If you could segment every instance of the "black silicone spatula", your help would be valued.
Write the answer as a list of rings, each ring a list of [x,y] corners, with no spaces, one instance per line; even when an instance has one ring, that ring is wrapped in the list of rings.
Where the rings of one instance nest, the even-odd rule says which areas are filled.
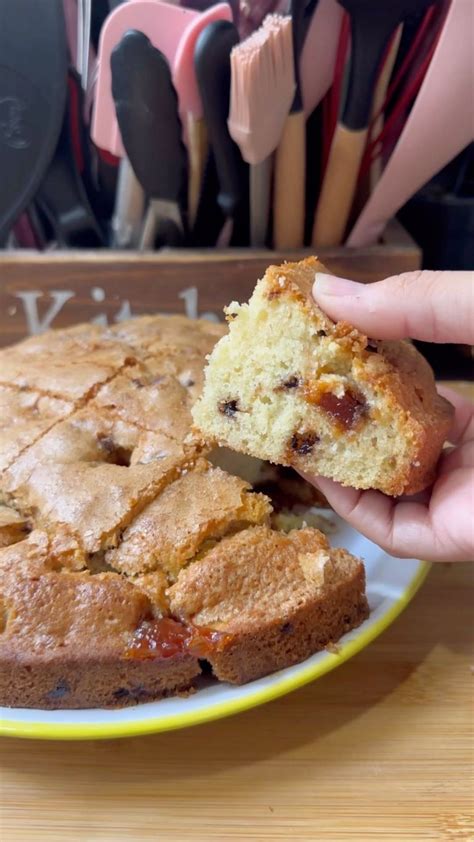
[[[63,120],[67,79],[67,48],[62,0],[49,0],[42,2],[35,0],[1,0],[0,5],[0,244],[13,223],[32,199],[55,151]]]
[[[140,241],[143,225],[145,198],[144,190],[126,154],[120,161],[117,179],[113,214],[111,220],[111,228],[110,247],[115,248],[136,248]],[[133,118],[126,100],[128,95],[123,82],[127,63],[134,55],[132,38],[132,50],[130,46],[130,33],[127,33],[115,49],[115,57],[112,66],[112,83],[113,95],[117,97],[115,104],[118,125],[121,119],[126,134],[130,135],[134,124],[128,125]]]
[[[312,242],[316,247],[337,245],[342,242],[353,200],[360,165],[365,146],[375,84],[379,67],[390,38],[396,28],[406,17],[420,13],[438,0],[337,0],[350,15],[351,31],[351,52],[348,76],[348,83],[341,114],[333,139],[328,163],[314,220]]]
[[[90,200],[95,198],[95,194],[92,190],[88,150],[81,136],[84,132],[79,127],[80,116],[82,112],[82,99],[75,99],[80,92],[79,76],[71,72],[69,76],[69,96],[67,100],[62,128],[56,150],[51,162],[39,186],[35,199],[36,204],[49,223],[55,243],[62,247],[75,247],[96,248],[105,246],[105,230],[101,227]],[[87,192],[86,185],[90,185],[90,193]]]
[[[135,30],[129,30],[111,55],[112,89],[121,136],[126,153],[135,174],[149,199],[149,205],[145,220],[140,244],[142,248],[154,247],[155,235],[158,231],[174,232],[178,229],[184,233],[183,216],[187,191],[187,154],[182,139],[182,129],[178,113],[177,95],[173,85],[169,65],[165,57],[144,34]]]
[[[243,161],[239,148],[231,138],[227,124],[229,112],[231,71],[230,58],[231,49],[240,41],[236,27],[231,22],[220,20],[209,24],[200,35],[196,43],[195,52],[195,69],[211,146],[219,182],[218,205],[228,223],[229,240],[232,235],[231,226],[236,227],[236,220],[245,215],[248,229],[248,190],[249,168]],[[233,240],[235,244],[235,229]]]

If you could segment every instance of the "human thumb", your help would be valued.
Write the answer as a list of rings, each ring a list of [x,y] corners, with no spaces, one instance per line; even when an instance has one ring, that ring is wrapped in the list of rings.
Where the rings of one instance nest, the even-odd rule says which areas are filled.
[[[474,273],[467,272],[430,271],[426,270],[400,274],[375,283],[364,284],[317,272],[313,290],[313,297],[322,310],[334,320],[348,322],[370,337],[378,339],[394,339],[411,338],[432,342],[474,343]]]

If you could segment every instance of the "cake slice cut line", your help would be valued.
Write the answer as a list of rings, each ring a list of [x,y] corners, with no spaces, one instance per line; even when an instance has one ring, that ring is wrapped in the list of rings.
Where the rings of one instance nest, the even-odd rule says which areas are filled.
[[[0,477],[0,491],[33,531],[25,535],[8,534],[8,545],[0,549],[0,684],[1,702],[30,707],[60,708],[131,704],[191,688],[201,671],[199,659],[207,659],[217,677],[238,683],[300,660],[330,639],[364,620],[363,569],[357,560],[357,577],[346,576],[347,596],[355,602],[350,610],[342,593],[339,614],[335,619],[321,611],[321,585],[313,580],[314,606],[305,618],[279,604],[273,631],[266,625],[242,635],[219,620],[206,623],[200,617],[185,619],[177,605],[175,588],[183,575],[192,577],[215,563],[217,572],[224,556],[242,543],[253,545],[255,529],[271,541],[294,543],[301,521],[288,519],[289,537],[270,528],[272,511],[269,499],[236,477],[202,459],[212,445],[191,433],[190,408],[203,378],[197,365],[224,331],[222,327],[180,319],[151,317],[110,329],[80,327],[25,341],[14,354],[33,359],[46,370],[42,383],[48,382],[47,366],[67,348],[77,348],[75,359],[86,358],[90,342],[97,350],[96,360],[123,360],[104,381],[97,381],[80,396],[73,382],[65,385],[65,394],[75,395],[68,412],[21,450]],[[154,384],[184,397],[181,405],[155,412],[153,389],[148,404],[140,382],[132,382],[139,370],[152,380],[169,354],[166,378]],[[150,516],[148,541],[144,525],[151,510],[163,519],[161,536]],[[311,528],[307,549],[318,550],[324,538]],[[65,356],[64,371],[74,378],[81,368]],[[187,508],[180,517],[178,489],[186,487]],[[308,624],[326,623],[308,645]],[[189,642],[173,651],[173,636],[184,635]],[[143,657],[145,640],[154,639],[154,652]],[[291,372],[284,390],[293,392],[302,386],[291,379]],[[18,383],[8,387],[17,395],[31,394]],[[58,400],[48,390],[38,391],[41,400]],[[230,415],[244,414],[247,407],[236,405]],[[136,558],[152,563],[132,564],[132,544]],[[259,567],[258,551],[247,571]],[[128,402],[136,388],[136,403]],[[328,611],[332,600],[322,599]],[[170,530],[174,516],[177,532]]]
[[[270,501],[263,495],[254,493],[248,484],[200,459],[191,470],[170,484],[137,515],[129,527],[122,533],[119,546],[106,554],[106,560],[112,567],[128,575],[142,574],[157,569],[163,570],[172,583],[182,568],[225,535],[239,531],[253,524],[269,522],[271,510]]]

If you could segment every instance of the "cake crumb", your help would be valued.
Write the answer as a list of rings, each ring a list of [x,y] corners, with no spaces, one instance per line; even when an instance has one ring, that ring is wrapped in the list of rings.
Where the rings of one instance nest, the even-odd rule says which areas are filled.
[[[326,566],[330,563],[330,557],[328,553],[324,551],[320,551],[315,553],[302,553],[297,557],[304,576],[307,582],[317,587],[322,587],[325,583]]]

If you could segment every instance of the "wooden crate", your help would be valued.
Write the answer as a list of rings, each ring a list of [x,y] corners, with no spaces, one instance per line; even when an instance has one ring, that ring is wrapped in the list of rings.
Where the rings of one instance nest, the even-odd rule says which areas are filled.
[[[117,322],[133,315],[156,312],[185,313],[192,318],[199,316],[221,319],[223,307],[232,300],[246,300],[268,263],[297,258],[312,253],[308,250],[298,251],[295,255],[246,249],[221,251],[213,250],[167,250],[147,253],[103,251],[72,251],[41,253],[25,251],[0,252],[0,345],[6,345],[51,327],[60,327],[91,320],[104,324]],[[370,282],[392,274],[419,268],[421,257],[419,249],[397,222],[391,222],[382,243],[362,249],[339,248],[322,250],[319,255],[332,271],[357,280]]]

